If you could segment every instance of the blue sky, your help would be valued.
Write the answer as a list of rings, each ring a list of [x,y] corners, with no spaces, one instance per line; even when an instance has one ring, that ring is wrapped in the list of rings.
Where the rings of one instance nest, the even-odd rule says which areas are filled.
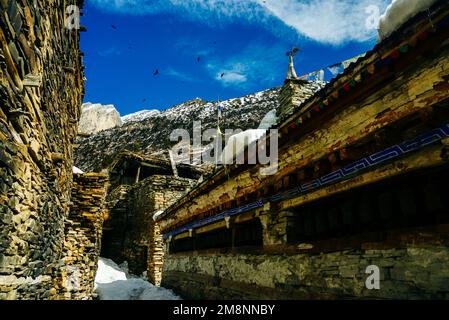
[[[173,105],[198,97],[208,101],[223,100],[282,85],[287,70],[288,59],[284,53],[293,47],[300,47],[302,51],[296,58],[296,67],[298,74],[305,74],[351,57],[372,48],[377,40],[377,31],[366,27],[366,21],[372,13],[367,7],[374,5],[382,12],[390,1],[385,0],[165,0],[87,0],[81,22],[89,31],[82,34],[81,46],[85,54],[87,84],[85,102],[112,104],[124,115],[144,109],[165,109]],[[157,69],[159,74],[153,75]]]

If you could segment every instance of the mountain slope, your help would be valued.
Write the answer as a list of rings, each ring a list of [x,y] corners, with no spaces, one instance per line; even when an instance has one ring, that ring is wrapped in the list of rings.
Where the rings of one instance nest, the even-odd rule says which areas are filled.
[[[89,137],[79,137],[75,149],[75,166],[86,172],[92,171],[97,172],[107,167],[112,161],[115,154],[123,150],[138,152],[146,155],[155,154],[166,156],[165,151],[173,147],[177,143],[170,141],[170,135],[174,129],[186,129],[192,134],[193,121],[202,121],[202,132],[217,127],[217,114],[218,106],[223,107],[223,119],[220,126],[223,129],[257,129],[261,121],[267,113],[278,107],[278,97],[280,89],[276,88],[239,98],[229,100],[218,103],[206,102],[200,99],[192,100],[172,107],[160,113],[155,113],[141,121],[126,122],[121,126],[95,134]],[[324,82],[312,82],[306,87],[314,92],[324,86]]]

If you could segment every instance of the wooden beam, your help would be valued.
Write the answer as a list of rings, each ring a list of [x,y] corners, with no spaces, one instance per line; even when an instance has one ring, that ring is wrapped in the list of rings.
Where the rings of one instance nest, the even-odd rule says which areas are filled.
[[[449,164],[448,160],[443,158],[445,146],[443,145],[437,145],[421,152],[400,160],[394,162],[348,180],[323,188],[311,193],[300,196],[296,198],[283,201],[278,204],[279,211],[283,211],[306,204],[307,203],[333,195],[340,193],[349,191],[353,189],[411,172],[421,169],[429,168],[444,164]]]
[[[215,230],[227,228],[227,224],[225,219],[223,219],[216,222],[199,228],[194,230],[195,235],[211,232]],[[247,212],[231,218],[232,219],[231,228],[233,228],[237,224],[246,222],[251,220],[255,218],[256,216],[256,212],[255,210],[253,211]],[[173,239],[178,240],[189,237],[189,231],[187,231],[182,233],[175,236]]]
[[[218,221],[215,223],[213,223],[197,229],[195,233],[200,234],[210,232],[218,229],[222,229],[226,228],[226,223],[224,219],[219,221]]]
[[[179,234],[175,236],[174,236],[173,240],[178,240],[182,239],[187,238],[189,237],[189,233],[187,230],[186,232]]]

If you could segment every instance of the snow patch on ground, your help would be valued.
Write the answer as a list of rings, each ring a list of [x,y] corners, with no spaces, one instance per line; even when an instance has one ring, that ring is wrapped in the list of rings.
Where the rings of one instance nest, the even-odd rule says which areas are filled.
[[[181,298],[179,297],[170,290],[154,286],[146,280],[127,274],[127,268],[124,264],[123,269],[110,259],[99,258],[98,269],[95,280],[95,291],[101,300],[181,300]]]
[[[381,40],[385,39],[389,36],[403,24],[411,18],[417,14],[431,7],[437,0],[393,0],[391,4],[387,8],[384,14],[381,16],[379,26],[379,32]]]

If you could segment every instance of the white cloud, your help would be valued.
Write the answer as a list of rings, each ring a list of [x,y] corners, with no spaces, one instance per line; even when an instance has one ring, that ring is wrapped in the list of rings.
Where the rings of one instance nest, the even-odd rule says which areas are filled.
[[[237,85],[241,87],[245,87],[256,84],[262,84],[267,86],[276,85],[276,81],[279,74],[279,70],[286,66],[287,63],[285,57],[284,48],[279,45],[252,44],[234,55],[223,60],[216,59],[212,59],[207,68],[212,78],[220,82],[225,86],[232,86]]]
[[[366,22],[370,15],[366,11],[369,6],[378,6],[382,12],[387,4],[388,0],[348,0],[344,1],[338,0],[323,0],[307,1],[283,0],[281,1],[266,1],[266,7],[273,15],[281,20],[287,25],[293,28],[306,37],[319,42],[338,45],[348,41],[354,41],[363,42],[371,39],[377,36],[377,32],[366,27]]]
[[[216,73],[215,79],[222,82],[224,86],[229,86],[242,84],[247,82],[247,77],[245,74],[238,71],[234,71],[231,69],[229,70],[223,70],[223,72],[220,72]]]
[[[233,64],[233,62],[229,62],[224,65],[214,61],[214,62],[207,64],[207,70],[213,79],[222,83],[222,85],[226,87],[236,85],[241,85],[247,82],[248,78],[245,71],[239,68],[238,64]]]
[[[169,67],[168,69],[163,70],[162,74],[165,75],[176,78],[182,81],[187,82],[193,82],[198,80],[194,78],[189,75]]]
[[[177,39],[173,46],[176,51],[181,51],[189,54],[195,57],[203,57],[213,53],[217,50],[211,46],[211,43],[207,44],[197,39],[185,37],[180,37],[182,38]]]
[[[184,18],[197,21],[216,26],[235,21],[245,21],[262,25],[267,29],[278,35],[278,31],[275,21],[284,26],[284,33],[294,30],[299,35],[318,42],[335,45],[339,45],[351,41],[363,42],[376,37],[377,31],[366,27],[366,21],[369,17],[365,9],[370,6],[377,6],[382,13],[391,0],[90,0],[94,5],[105,10],[133,14],[141,14],[171,13],[178,14]]]

